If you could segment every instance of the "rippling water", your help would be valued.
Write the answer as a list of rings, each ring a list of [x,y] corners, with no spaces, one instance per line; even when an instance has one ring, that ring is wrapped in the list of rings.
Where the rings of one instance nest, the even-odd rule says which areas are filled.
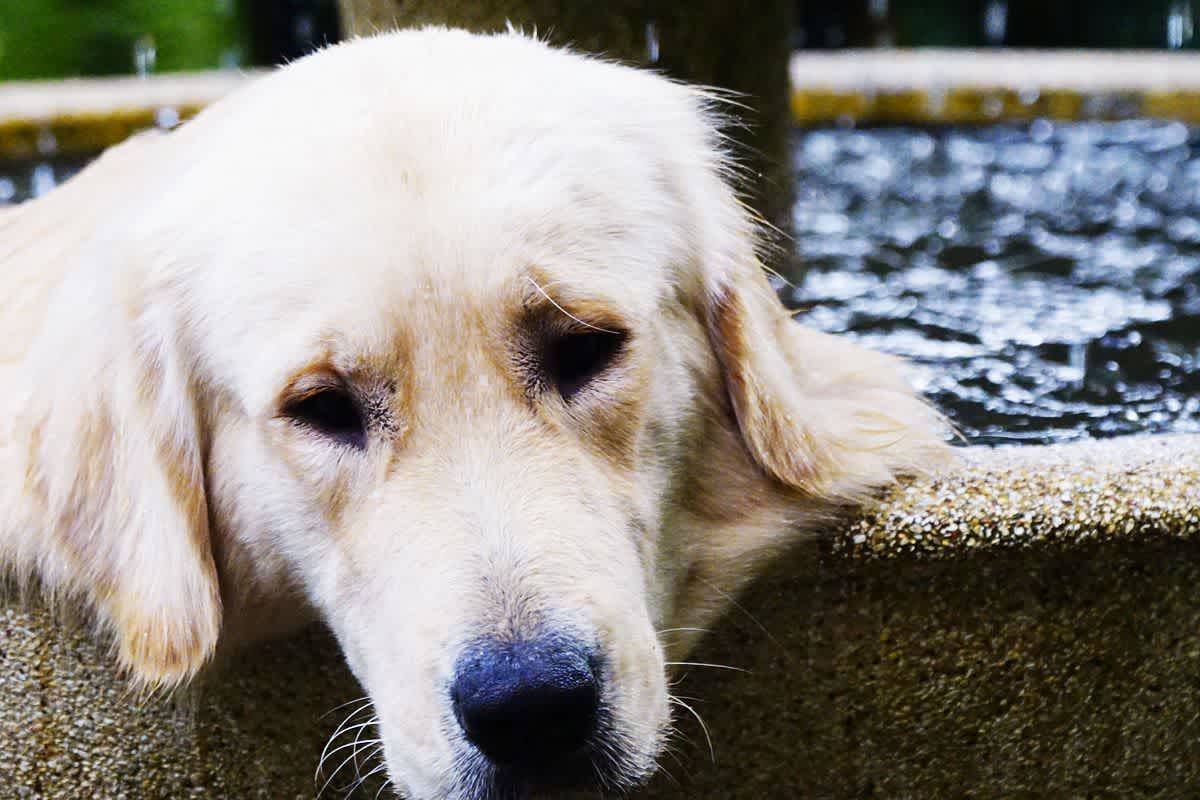
[[[798,135],[795,153],[799,187],[795,216],[797,247],[808,272],[788,295],[810,324],[904,356],[916,364],[919,385],[972,442],[1052,441],[1144,431],[1200,431],[1200,133],[1176,123],[1137,120],[1111,123],[1001,125],[978,129],[813,130]],[[44,192],[79,169],[83,161],[59,161],[0,168],[0,202],[15,202]]]
[[[799,185],[795,216],[797,248],[808,271],[789,296],[809,325],[856,337],[869,345],[908,357],[917,365],[920,386],[972,442],[1053,441],[1145,431],[1200,431],[1200,133],[1176,123],[1135,120],[1109,123],[1002,125],[977,129],[921,129],[815,130],[799,134],[795,154]]]

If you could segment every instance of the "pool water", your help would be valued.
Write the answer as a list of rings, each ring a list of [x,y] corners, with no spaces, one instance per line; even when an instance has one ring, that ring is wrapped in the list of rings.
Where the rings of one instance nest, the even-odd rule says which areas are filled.
[[[794,153],[799,191],[794,218],[803,278],[783,292],[806,323],[911,359],[920,386],[971,442],[1048,442],[1131,433],[1200,430],[1200,132],[1178,123],[1142,120],[1056,124],[1042,120],[1026,125],[1000,125],[976,129],[820,129],[798,133]]]
[[[819,129],[797,133],[795,152],[798,188],[794,219],[803,277],[782,293],[806,323],[909,358],[919,387],[951,418],[968,442],[1047,442],[1139,432],[1200,431],[1200,132],[1177,123],[1141,120],[1055,124],[1042,120],[1022,126],[1000,125],[977,129]],[[0,202],[16,202],[47,191],[80,169],[82,159],[0,166]]]

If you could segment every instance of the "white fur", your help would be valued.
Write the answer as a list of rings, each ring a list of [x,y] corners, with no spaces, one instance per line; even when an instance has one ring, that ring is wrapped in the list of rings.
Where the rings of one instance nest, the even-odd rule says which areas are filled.
[[[609,664],[604,695],[625,745],[623,779],[631,785],[652,770],[670,720],[664,659],[679,657],[695,638],[657,631],[706,625],[768,557],[900,473],[915,471],[943,453],[936,419],[907,389],[889,360],[794,324],[772,295],[754,258],[754,227],[724,181],[725,163],[705,94],[660,77],[553,49],[529,38],[426,29],[349,42],[295,63],[217,104],[174,133],[132,140],[47,197],[0,213],[0,274],[7,288],[0,324],[8,428],[0,452],[4,497],[0,553],[15,575],[88,602],[114,638],[121,664],[143,685],[171,686],[195,674],[220,643],[252,640],[320,617],[331,626],[378,710],[390,777],[411,798],[476,798],[453,767],[466,746],[450,715],[445,688],[460,645],[472,637],[557,625],[596,643]],[[567,313],[616,317],[631,334],[619,361],[568,404],[552,392],[533,392],[515,363],[524,310],[548,315],[547,295]],[[341,378],[378,404],[365,451],[342,448],[287,419],[279,406],[290,381],[313,372]]]

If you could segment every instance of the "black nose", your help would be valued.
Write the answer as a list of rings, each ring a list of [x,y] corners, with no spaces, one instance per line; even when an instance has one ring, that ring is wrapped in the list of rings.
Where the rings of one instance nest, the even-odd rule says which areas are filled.
[[[468,739],[497,766],[540,769],[552,766],[555,761],[581,749],[592,735],[597,723],[600,689],[588,650],[575,640],[549,636],[538,640],[512,642],[482,641],[469,648],[458,661],[451,698],[457,718]]]

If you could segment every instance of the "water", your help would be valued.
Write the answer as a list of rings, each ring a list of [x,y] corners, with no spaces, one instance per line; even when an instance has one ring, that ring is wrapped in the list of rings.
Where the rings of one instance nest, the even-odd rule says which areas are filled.
[[[47,161],[11,163],[0,162],[0,204],[15,203],[44,194],[79,171],[87,162],[87,158],[57,157]]]
[[[1138,432],[1200,431],[1200,132],[1174,123],[1134,120],[1114,123],[999,125],[976,130],[944,129],[816,130],[798,134],[795,153],[799,187],[795,218],[798,250],[808,272],[787,295],[807,323],[911,359],[919,385],[973,442],[1046,442]],[[44,192],[80,169],[84,160],[58,159],[49,162],[0,166],[0,202],[15,202]]]
[[[795,151],[799,188],[795,217],[798,253],[809,271],[788,296],[809,324],[909,358],[916,366],[918,384],[972,442],[1048,442],[1131,433],[1200,430],[1200,132],[1175,123],[1142,120],[1056,124],[1041,120],[1026,126],[1000,125],[977,129],[825,129],[799,133]]]

